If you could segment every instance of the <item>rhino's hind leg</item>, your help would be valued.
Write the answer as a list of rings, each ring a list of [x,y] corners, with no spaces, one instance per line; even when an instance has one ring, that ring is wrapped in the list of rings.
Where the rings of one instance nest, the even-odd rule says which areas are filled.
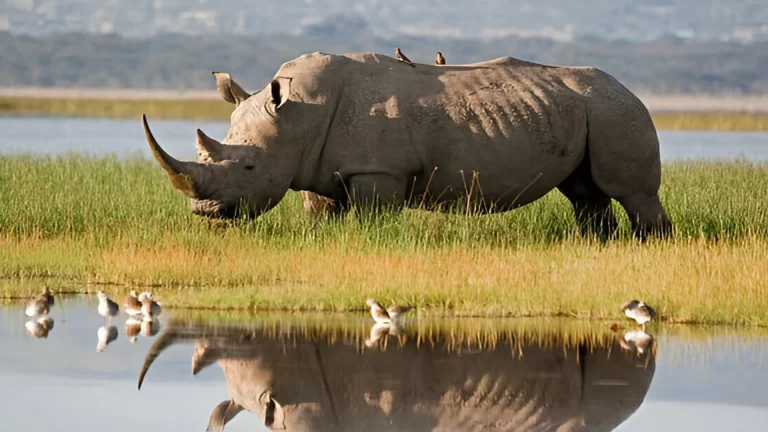
[[[598,187],[593,180],[590,170],[588,156],[570,176],[557,187],[573,204],[577,223],[583,235],[597,234],[600,239],[605,240],[616,235],[618,226],[611,203],[611,198]]]
[[[634,235],[644,240],[649,234],[663,238],[671,236],[672,230],[672,224],[665,211],[657,194],[650,195],[640,194],[636,194],[625,197],[619,197],[618,200],[626,211],[632,224]]]

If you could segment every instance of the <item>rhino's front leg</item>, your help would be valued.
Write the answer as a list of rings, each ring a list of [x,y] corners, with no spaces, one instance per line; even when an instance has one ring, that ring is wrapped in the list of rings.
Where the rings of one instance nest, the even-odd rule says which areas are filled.
[[[312,192],[306,191],[301,191],[301,195],[304,208],[308,213],[314,217],[321,217],[325,215],[332,216],[336,216],[341,215],[342,211],[341,203],[338,203],[334,200]]]
[[[391,176],[386,174],[359,174],[351,177],[348,183],[348,191],[350,204],[353,204],[360,208],[370,209],[375,215],[384,210],[398,211],[402,209],[405,203],[406,183]]]

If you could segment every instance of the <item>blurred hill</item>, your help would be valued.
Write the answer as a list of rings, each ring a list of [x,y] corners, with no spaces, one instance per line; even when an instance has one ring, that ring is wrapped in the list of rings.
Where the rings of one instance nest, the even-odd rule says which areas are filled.
[[[350,21],[341,18],[306,28],[302,35],[274,34],[253,36],[217,33],[200,35],[160,34],[144,38],[128,38],[114,34],[65,33],[36,37],[0,32],[0,87],[146,88],[184,90],[212,90],[211,70],[229,71],[248,91],[262,88],[284,62],[305,53],[316,51],[331,53],[373,51],[392,56],[394,46],[399,46],[414,62],[433,63],[435,51],[442,51],[450,64],[467,63],[507,56],[554,65],[585,65],[598,67],[612,74],[634,91],[649,94],[768,94],[768,42],[745,44],[733,42],[707,42],[669,36],[646,42],[607,41],[584,37],[570,41],[512,36],[486,40],[406,36],[390,39],[372,35],[364,22]],[[343,25],[345,31],[328,30],[336,25]]]
[[[353,30],[363,22],[374,36],[386,38],[417,36],[464,38],[495,38],[508,36],[543,37],[564,41],[586,36],[609,40],[650,41],[666,35],[703,40],[749,42],[768,40],[768,2],[761,0],[593,0],[585,1],[561,0],[427,0],[416,2],[409,0],[163,0],[5,0],[0,3],[0,29],[18,34],[39,35],[64,32],[113,33],[134,37],[145,37],[160,33],[221,33],[247,35],[282,33],[299,34],[345,30],[332,24],[341,14]]]

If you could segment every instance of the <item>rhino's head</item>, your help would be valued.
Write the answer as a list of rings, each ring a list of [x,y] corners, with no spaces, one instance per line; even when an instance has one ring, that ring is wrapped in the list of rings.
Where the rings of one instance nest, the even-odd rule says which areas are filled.
[[[225,143],[218,142],[197,129],[198,160],[194,162],[176,160],[161,148],[149,128],[146,117],[142,117],[145,134],[153,155],[168,175],[173,186],[190,198],[193,214],[214,218],[249,218],[257,216],[275,206],[287,192],[299,168],[302,142],[296,138],[296,131],[304,128],[289,125],[291,114],[297,114],[297,107],[284,106],[288,100],[290,89],[290,79],[276,78],[264,90],[253,95],[248,95],[225,75],[234,86],[227,87],[220,84],[220,77],[215,74],[220,93],[229,101],[236,104],[239,108],[232,114],[232,124]],[[285,115],[283,111],[294,111]]]

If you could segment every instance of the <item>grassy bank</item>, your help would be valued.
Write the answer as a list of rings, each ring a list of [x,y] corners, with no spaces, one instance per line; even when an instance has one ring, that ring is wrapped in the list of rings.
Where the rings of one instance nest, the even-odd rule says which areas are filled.
[[[167,304],[206,308],[243,308],[301,310],[360,310],[367,296],[376,296],[385,302],[407,302],[421,307],[426,313],[467,315],[616,317],[618,303],[636,296],[656,305],[661,315],[669,321],[768,325],[768,211],[768,166],[743,163],[679,163],[665,166],[662,199],[677,229],[673,240],[640,245],[629,238],[628,223],[621,209],[622,238],[604,245],[577,235],[570,204],[556,191],[524,209],[493,216],[451,215],[412,211],[386,216],[374,222],[352,216],[340,223],[325,221],[315,224],[304,214],[297,194],[292,194],[273,211],[252,223],[230,227],[190,215],[187,200],[171,189],[165,175],[152,162],[141,160],[88,159],[74,156],[57,158],[0,157],[0,296],[29,295],[46,282],[58,289],[123,292],[130,286],[151,286]]]
[[[148,98],[112,99],[108,98],[22,97],[0,95],[0,115],[48,115],[78,117],[119,118],[137,118],[143,113],[154,119],[216,120],[229,121],[233,107],[219,98],[184,98],[168,99]],[[716,112],[692,112],[662,112],[653,114],[654,122],[659,130],[708,130],[731,131],[768,131],[768,113]]]

